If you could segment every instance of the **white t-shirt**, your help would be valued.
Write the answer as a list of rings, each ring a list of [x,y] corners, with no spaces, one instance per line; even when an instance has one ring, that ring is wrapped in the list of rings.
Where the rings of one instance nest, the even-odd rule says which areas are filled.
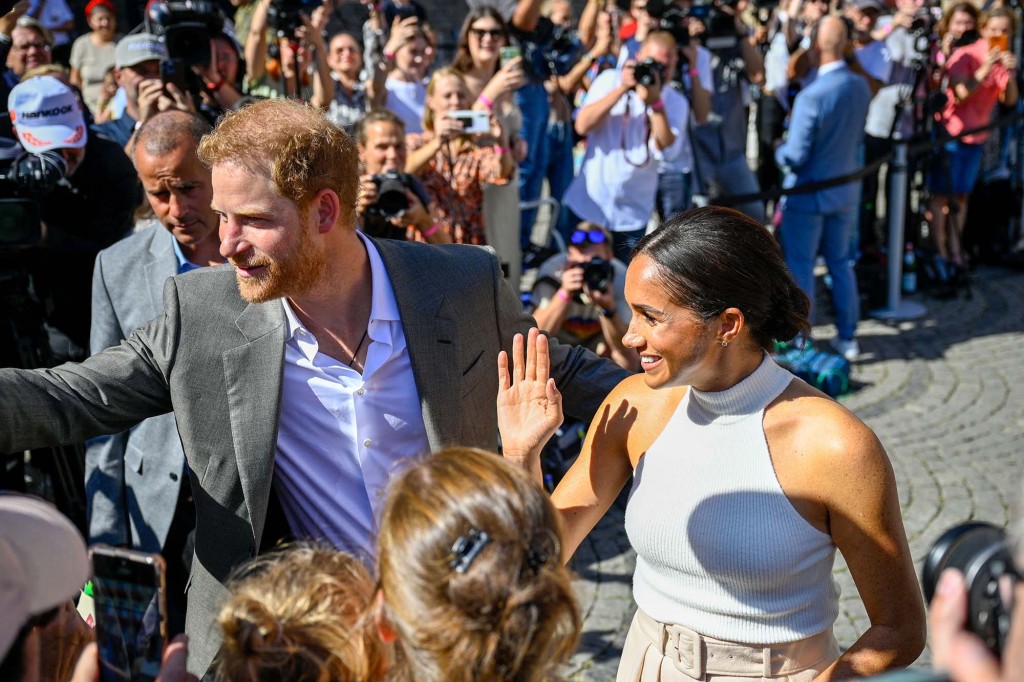
[[[425,106],[426,88],[422,82],[404,82],[389,77],[384,85],[388,93],[385,107],[402,119],[407,134],[423,132],[422,120]]]
[[[654,210],[659,163],[663,161],[675,161],[688,148],[687,127],[690,111],[688,100],[671,88],[663,88],[662,96],[670,127],[675,137],[675,142],[664,150],[659,150],[651,132],[648,108],[635,92],[630,92],[619,99],[605,118],[589,135],[581,173],[573,180],[565,194],[564,203],[582,219],[603,225],[613,232],[638,230],[646,226]],[[584,100],[583,107],[604,97],[621,84],[621,71],[607,69],[595,79]]]

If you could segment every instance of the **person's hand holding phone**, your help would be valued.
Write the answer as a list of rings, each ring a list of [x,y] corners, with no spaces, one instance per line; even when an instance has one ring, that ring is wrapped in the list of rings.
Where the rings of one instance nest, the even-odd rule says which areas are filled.
[[[175,637],[163,652],[160,675],[155,682],[199,682],[197,677],[187,672],[188,640],[187,636],[182,634]],[[69,682],[99,682],[100,664],[98,646],[94,643],[90,643],[84,649],[71,677]]]
[[[434,130],[439,139],[443,141],[462,134],[464,127],[462,120],[446,115],[439,117],[435,117],[434,124]]]
[[[389,37],[383,49],[384,55],[394,55],[399,49],[412,40],[420,29],[418,23],[417,17],[413,16],[403,19],[397,16],[392,24]]]

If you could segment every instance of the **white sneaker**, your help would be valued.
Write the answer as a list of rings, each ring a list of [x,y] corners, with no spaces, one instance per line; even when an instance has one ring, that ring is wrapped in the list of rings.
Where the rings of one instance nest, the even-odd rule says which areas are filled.
[[[833,349],[847,360],[851,362],[855,361],[860,355],[859,343],[854,339],[848,340],[844,340],[834,336],[830,343]]]

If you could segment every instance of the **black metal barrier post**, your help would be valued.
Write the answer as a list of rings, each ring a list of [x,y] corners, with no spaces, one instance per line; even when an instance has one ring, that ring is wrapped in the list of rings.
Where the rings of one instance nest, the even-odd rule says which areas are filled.
[[[889,166],[888,172],[891,179],[886,208],[888,213],[888,286],[886,307],[870,311],[870,316],[877,319],[901,321],[916,319],[924,316],[928,310],[923,305],[909,301],[903,301],[901,291],[905,229],[905,212],[908,193],[908,144],[901,140],[894,145],[893,158]]]

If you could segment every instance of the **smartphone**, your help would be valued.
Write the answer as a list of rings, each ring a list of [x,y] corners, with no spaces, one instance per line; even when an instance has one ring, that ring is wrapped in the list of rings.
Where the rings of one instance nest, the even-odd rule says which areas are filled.
[[[165,563],[160,555],[99,545],[89,549],[93,572],[94,604],[97,642],[100,655],[100,682],[132,680],[153,681],[159,676],[162,656],[167,636],[165,592]]]
[[[448,117],[461,121],[463,125],[462,134],[487,134],[490,130],[490,117],[487,111],[469,110],[458,110],[447,112]]]
[[[1008,43],[1009,35],[1002,35],[989,37],[988,42],[990,51],[996,49],[1003,51],[1008,51]]]
[[[503,69],[507,63],[521,56],[521,49],[517,46],[504,46],[499,49],[499,64]]]
[[[183,95],[187,93],[186,78],[186,67],[183,60],[174,60],[166,59],[160,61],[160,79],[166,85],[173,83]]]

